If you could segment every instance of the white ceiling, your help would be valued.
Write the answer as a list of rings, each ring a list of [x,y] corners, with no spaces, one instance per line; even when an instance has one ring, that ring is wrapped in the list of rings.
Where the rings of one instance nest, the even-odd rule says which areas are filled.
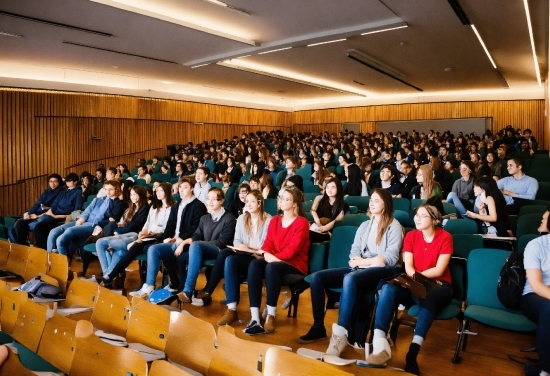
[[[401,0],[307,0],[226,0],[228,5],[249,12],[250,16],[201,0],[24,0],[1,0],[0,11],[111,34],[109,37],[0,14],[0,32],[18,34],[22,37],[0,36],[0,85],[139,95],[288,110],[370,104],[457,100],[543,98],[544,91],[537,81],[523,0],[458,0],[470,20],[477,28],[509,88],[504,87],[471,28],[462,24],[446,0],[405,1]],[[548,1],[530,0],[529,4],[534,32],[536,51],[544,82],[548,71]],[[403,74],[403,80],[423,90],[418,91],[347,57],[346,51],[357,50]],[[218,61],[314,83],[317,87],[217,65]],[[365,35],[360,33],[407,24],[405,28]],[[309,47],[305,45],[341,38],[345,41]],[[267,54],[258,53],[286,47],[293,48]],[[94,46],[98,49],[74,45]],[[210,63],[196,68],[190,67]]]

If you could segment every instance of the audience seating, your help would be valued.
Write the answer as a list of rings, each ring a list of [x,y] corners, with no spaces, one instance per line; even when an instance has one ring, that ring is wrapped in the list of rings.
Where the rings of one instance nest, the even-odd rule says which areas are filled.
[[[276,347],[272,347],[267,350],[263,363],[264,367],[263,376],[269,376],[292,375],[305,375],[328,376],[351,376],[352,374],[344,371],[337,366],[301,356],[295,353],[289,352]]]
[[[124,296],[103,287],[99,287],[99,292],[96,303],[93,308],[91,322],[95,327],[104,331],[105,332],[114,334],[125,337],[131,312],[129,300]]]
[[[277,199],[265,199],[264,202],[264,208],[265,212],[266,212],[273,216],[277,215],[278,208],[277,205]]]
[[[48,264],[48,253],[44,250],[39,248],[33,247],[29,247],[29,252],[25,270],[23,277],[24,281],[27,281],[35,277],[40,274],[48,274],[49,265]]]
[[[160,306],[152,304],[140,298],[133,297],[131,301],[131,314],[129,319],[125,337],[128,343],[138,343],[164,352],[168,335],[170,323],[170,311]]]
[[[345,196],[344,199],[348,204],[350,206],[355,206],[357,207],[359,212],[361,212],[365,213],[369,211],[369,206],[370,196]]]
[[[478,234],[478,226],[476,221],[468,219],[448,219],[443,228],[451,234]]]
[[[343,219],[344,220],[335,222],[333,229],[344,226],[353,226],[357,228],[358,227],[364,222],[370,219],[367,215],[363,214],[346,214]]]
[[[517,239],[517,251],[521,253],[523,253],[524,252],[527,245],[530,241],[535,239],[542,235],[539,234],[526,234]]]
[[[193,376],[193,374],[187,372],[164,360],[154,360],[152,364],[148,374],[150,376]]]
[[[74,354],[74,350],[76,346],[76,339],[75,334],[77,321],[71,319],[55,313],[53,317],[49,318],[46,322],[38,348],[37,355],[39,356],[64,373],[69,374],[73,360]]]
[[[405,198],[398,198],[394,197],[393,200],[394,210],[400,210],[408,213],[410,210],[410,206],[411,204],[409,199]]]
[[[541,214],[525,214],[518,218],[516,234],[516,238],[519,239],[524,235],[531,234],[540,234],[537,230],[540,224],[542,216]]]
[[[467,337],[465,332],[470,330],[472,321],[502,329],[519,332],[534,332],[536,329],[536,325],[519,312],[506,309],[500,302],[496,294],[499,274],[501,269],[510,253],[506,251],[494,249],[476,249],[471,251],[468,259],[467,276],[467,306],[464,312],[464,321],[463,330],[460,331],[453,360],[456,364],[461,359],[459,355],[460,347],[465,350],[467,342]]]
[[[519,216],[522,216],[528,214],[540,214],[541,218],[543,213],[547,210],[547,206],[541,205],[528,205],[521,207],[519,212]]]
[[[147,375],[147,364],[144,358],[138,353],[134,351],[123,347],[115,346],[105,343],[95,335],[93,325],[87,321],[81,320],[77,323],[75,332],[76,338],[76,344],[74,358],[78,360],[72,362],[71,370],[69,376],[117,375]]]
[[[37,376],[34,372],[24,367],[21,362],[17,353],[12,349],[8,347],[9,354],[7,359],[4,363],[0,368],[0,376]]]

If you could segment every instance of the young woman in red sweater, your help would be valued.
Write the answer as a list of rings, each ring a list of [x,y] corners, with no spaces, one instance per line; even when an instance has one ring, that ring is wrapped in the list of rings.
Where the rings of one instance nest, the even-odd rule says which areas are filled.
[[[288,187],[279,199],[279,206],[284,215],[274,217],[269,224],[266,238],[261,248],[265,253],[260,257],[250,263],[248,271],[248,290],[252,317],[250,322],[244,330],[244,334],[253,335],[274,332],[277,301],[281,290],[281,280],[284,275],[291,274],[299,274],[306,275],[308,270],[308,255],[310,243],[309,236],[309,224],[302,206],[304,199],[302,192],[298,188]],[[261,324],[259,311],[262,295],[262,281],[265,277],[266,293],[267,291],[267,316],[263,327]]]

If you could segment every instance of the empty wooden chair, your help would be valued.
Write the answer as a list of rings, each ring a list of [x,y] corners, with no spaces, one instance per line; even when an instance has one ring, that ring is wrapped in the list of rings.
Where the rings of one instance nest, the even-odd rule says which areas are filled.
[[[257,370],[258,360],[260,354],[265,360],[267,350],[274,345],[270,344],[257,342],[239,338],[235,336],[233,327],[228,326],[218,328],[217,342],[218,346],[213,355],[208,374],[209,376],[236,375],[249,375],[260,374]]]
[[[9,256],[6,265],[5,270],[13,273],[23,278],[25,271],[30,249],[30,247],[23,245],[16,244],[12,243],[11,246]]]
[[[37,351],[44,328],[46,324],[48,307],[30,301],[26,301],[20,307],[12,335],[15,340],[33,352]]]
[[[23,291],[13,291],[9,290],[4,287],[1,296],[1,301],[2,309],[0,312],[0,320],[1,330],[6,333],[11,335],[13,332],[20,308],[27,301],[28,297],[27,293]]]
[[[62,302],[61,306],[65,308],[80,307],[88,307],[92,308],[95,306],[98,294],[99,294],[99,284],[90,282],[77,279],[74,279],[69,286],[66,297],[66,300]]]
[[[0,270],[4,270],[6,266],[9,255],[11,245],[8,241],[0,240]]]
[[[170,361],[191,369],[202,374],[207,374],[214,351],[215,337],[215,330],[211,324],[197,318],[178,312],[170,312],[170,327],[165,351],[167,356]]]
[[[76,343],[75,331],[78,322],[62,316],[56,313],[46,322],[38,348],[37,354],[67,375],[70,371],[73,360]]]
[[[94,334],[94,329],[92,323],[84,320],[79,320],[76,325],[76,346],[74,354],[74,358],[69,375],[74,376],[116,375],[147,376],[147,364],[143,357],[138,353],[126,348],[111,345],[104,342]]]
[[[69,272],[69,265],[67,256],[56,253],[51,252],[47,253],[48,257],[48,269],[46,274],[58,281],[60,287],[65,295],[67,292],[67,288]]]
[[[129,319],[131,313],[129,300],[125,296],[118,294],[106,288],[100,287],[98,296],[91,319],[92,324],[97,328],[102,330],[105,332],[115,334],[125,338]]]
[[[170,323],[170,312],[164,308],[134,296],[130,305],[131,309],[131,313],[127,328],[126,339],[128,343],[139,343],[144,345],[164,352],[169,331]]]
[[[48,254],[45,250],[38,248],[34,247],[30,247],[28,257],[28,259],[23,277],[24,280],[27,281],[35,277],[40,274],[46,274],[48,270]]]

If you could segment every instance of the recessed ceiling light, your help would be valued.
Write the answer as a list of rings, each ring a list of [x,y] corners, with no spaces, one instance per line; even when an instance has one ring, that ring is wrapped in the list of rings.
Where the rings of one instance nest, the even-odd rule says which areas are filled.
[[[5,31],[0,31],[0,35],[4,36],[15,37],[23,37],[22,35],[13,33],[3,32]]]
[[[316,43],[307,45],[307,47],[310,47],[325,44],[333,43],[338,42],[344,41],[348,38],[342,38],[344,39],[340,39],[329,41]]]
[[[287,50],[293,48],[291,47],[284,47],[286,48],[282,48],[268,51],[257,53],[260,54],[266,54],[279,51]]]
[[[450,68],[446,68],[444,69],[445,71],[446,72],[451,72],[453,69],[449,67]]]
[[[542,86],[540,70],[540,68],[538,63],[538,59],[536,54],[535,45],[532,27],[530,13],[528,4],[527,0],[524,0],[524,7],[526,15],[529,34],[532,51],[536,75],[539,86]]]
[[[218,0],[202,0],[209,3],[237,12],[247,16],[250,16],[251,14],[243,10],[232,6],[228,4]]]
[[[378,30],[371,31],[363,33],[360,35],[365,35],[377,33],[394,30],[403,28],[407,28],[409,26],[407,25],[402,25],[404,26],[400,26],[389,28]]]
[[[209,65],[209,63],[205,64],[202,64],[190,67],[193,68],[191,69],[196,68]]]
[[[471,26],[474,32],[483,48],[491,63],[496,70],[497,68],[497,67],[492,57],[484,43],[474,24],[471,24]]]

